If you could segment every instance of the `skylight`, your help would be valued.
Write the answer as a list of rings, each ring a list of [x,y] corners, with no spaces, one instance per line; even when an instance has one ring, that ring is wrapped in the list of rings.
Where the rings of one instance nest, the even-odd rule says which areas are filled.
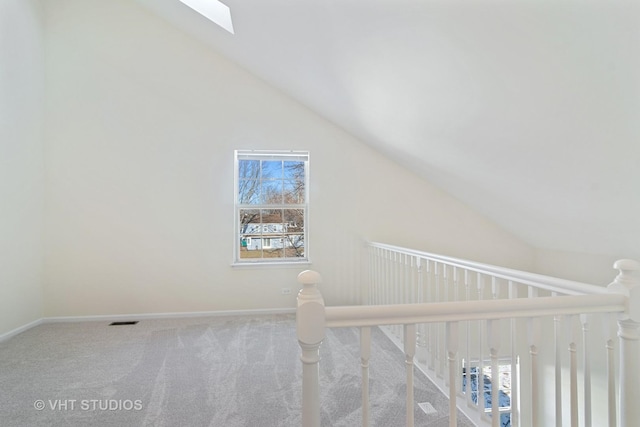
[[[234,30],[229,7],[217,0],[180,0],[181,2],[220,26],[232,34],[234,34]]]

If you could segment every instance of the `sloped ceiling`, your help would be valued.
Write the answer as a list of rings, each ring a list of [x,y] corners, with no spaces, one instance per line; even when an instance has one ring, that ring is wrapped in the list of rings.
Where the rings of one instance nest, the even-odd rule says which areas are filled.
[[[637,2],[606,1],[467,0],[463,1],[401,0],[225,0],[234,19],[235,35],[231,35],[176,0],[136,0],[155,13],[378,150],[406,166],[538,248],[640,258],[640,8]]]

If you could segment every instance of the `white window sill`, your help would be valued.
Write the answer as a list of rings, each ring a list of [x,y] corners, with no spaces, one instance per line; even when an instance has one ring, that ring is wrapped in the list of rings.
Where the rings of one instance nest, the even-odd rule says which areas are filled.
[[[251,269],[256,268],[294,268],[304,266],[308,266],[312,264],[308,259],[303,261],[292,261],[270,262],[235,262],[231,264],[231,268],[247,268]]]

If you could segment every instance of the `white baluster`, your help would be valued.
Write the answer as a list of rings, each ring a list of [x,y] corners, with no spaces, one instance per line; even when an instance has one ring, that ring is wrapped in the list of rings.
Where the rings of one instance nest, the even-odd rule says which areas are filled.
[[[485,299],[484,296],[484,276],[483,274],[478,272],[477,275],[477,281],[476,283],[478,300],[482,300]]]
[[[492,276],[491,279],[491,285],[492,299],[497,299],[499,295],[499,285],[495,276]]]
[[[441,302],[440,293],[440,270],[441,268],[439,263],[434,261],[433,266],[434,282],[435,282],[434,286],[435,292],[435,302]]]
[[[374,270],[375,263],[375,259],[373,255],[374,251],[374,248],[368,246],[367,251],[367,275],[365,280],[369,281],[368,282],[369,290],[367,299],[363,299],[363,304],[370,305],[372,302],[375,286],[375,275],[373,274]]]
[[[392,271],[392,258],[393,254],[391,251],[387,251],[387,256],[385,266],[385,287],[387,291],[385,297],[385,304],[393,304],[393,294]]]
[[[448,265],[444,264],[442,264],[442,276],[443,288],[442,297],[441,297],[443,302],[446,302],[450,300],[450,289],[449,282]]]
[[[638,361],[640,357],[640,281],[637,275],[640,268],[640,263],[632,260],[618,260],[613,267],[621,272],[608,287],[610,291],[624,294],[629,298],[627,312],[619,316],[618,324],[618,333],[620,349],[620,365],[619,370],[620,422],[621,426],[640,426],[640,386],[640,365]]]
[[[427,357],[427,325],[423,323],[418,326],[418,339],[417,343],[419,350],[417,353],[417,358],[419,362],[426,366],[428,362]],[[427,302],[428,297],[425,291],[424,270],[424,264],[429,262],[418,257],[416,260],[417,277],[418,299],[418,303],[422,303]]]
[[[499,427],[500,424],[499,403],[500,379],[498,363],[498,354],[500,346],[500,320],[488,320],[487,325],[488,339],[490,351],[491,365],[491,421],[492,427]],[[478,390],[480,390],[480,385],[478,385]]]
[[[416,260],[416,271],[417,279],[416,277],[418,292],[418,303],[422,303],[427,302],[427,298],[424,286],[425,286],[424,277],[424,263],[425,263],[423,259],[418,257]]]
[[[486,339],[486,334],[487,320],[480,320],[478,330],[478,355],[477,378],[477,403],[482,418],[486,420],[484,393],[483,386],[484,388],[484,364],[485,360],[484,355]],[[485,276],[479,272],[477,275],[477,280],[478,300],[484,300],[485,290]]]
[[[405,303],[404,286],[403,274],[404,270],[404,262],[405,254],[396,254],[396,272],[395,276],[397,292],[397,299],[394,303],[400,304]]]
[[[460,301],[459,290],[459,276],[457,267],[454,266],[452,269],[453,269],[453,276],[454,290],[453,288],[454,293],[453,297],[453,301]]]
[[[458,322],[447,322],[446,325],[447,349],[447,355],[449,367],[449,427],[455,427],[457,424],[457,400],[456,379],[459,375],[458,368],[456,361],[458,348]],[[471,383],[470,378],[470,372],[467,372],[467,391],[470,392]]]
[[[378,304],[387,304],[386,295],[387,284],[386,277],[386,256],[385,251],[381,249],[380,258],[379,274],[380,286],[381,291],[379,295],[380,299],[378,300]]]
[[[416,331],[415,324],[404,325],[404,346],[406,369],[407,382],[406,413],[407,421],[406,423],[407,427],[413,427],[414,425],[414,359],[416,347]]]
[[[498,369],[498,350],[500,341],[499,339],[500,333],[498,329],[492,331],[492,328],[496,328],[499,323],[497,320],[487,321],[487,331],[491,331],[493,335],[488,334],[488,338],[490,353],[492,377],[492,389],[491,393],[492,399],[492,425],[495,427],[499,427],[500,418],[498,414],[499,410],[499,389],[500,383]],[[491,276],[491,287],[492,299],[498,299],[500,292],[500,285],[496,276]],[[497,343],[496,347],[493,343]]]
[[[432,272],[432,263],[429,259],[424,259],[422,263],[423,267],[423,279],[425,287],[425,302],[433,302],[432,285],[432,280],[431,276]]]
[[[371,353],[371,327],[362,327],[360,330],[360,344],[361,362],[362,384],[362,423],[363,427],[369,426],[369,369],[369,361]]]
[[[392,302],[394,304],[398,304],[402,303],[402,287],[400,281],[401,260],[402,254],[398,253],[394,253],[393,274],[394,298]],[[391,326],[394,330],[396,336],[400,342],[403,342],[402,326],[398,325],[393,325],[395,326]]]
[[[534,318],[528,320],[529,336],[530,361],[531,379],[530,392],[531,426],[540,426],[540,417],[541,411],[540,400],[541,402],[540,383],[541,373],[539,369],[538,360],[538,344],[540,341],[541,328],[540,319]],[[538,289],[530,286],[528,288],[528,298],[538,298]]]
[[[530,368],[531,372],[530,385],[530,397],[531,419],[531,426],[541,426],[540,419],[540,401],[541,397],[540,390],[540,374],[538,360],[538,344],[540,341],[540,319],[536,318],[530,318],[528,321],[528,340],[530,355]]]
[[[577,346],[575,342],[575,338],[573,334],[572,323],[573,316],[566,321],[571,331],[569,347],[570,361],[570,404],[571,426],[574,427],[578,427],[578,395],[577,372]]]
[[[561,335],[562,316],[558,315],[553,318],[554,324],[554,334],[555,370],[555,413],[556,427],[562,427],[562,360],[561,356],[562,352]],[[554,291],[553,296],[558,296]]]
[[[466,331],[465,358],[464,375],[466,380],[465,391],[466,402],[468,407],[474,407],[472,396],[471,383],[471,355],[472,347],[471,345],[472,329],[474,322],[470,321],[466,321]],[[465,268],[464,275],[464,281],[467,301],[471,301],[471,289],[469,275],[469,271]]]
[[[405,277],[407,292],[407,303],[416,303],[416,288],[414,278],[414,267],[413,269],[414,261],[414,257],[410,255],[407,255],[405,271],[406,271],[406,277]]]
[[[375,304],[377,297],[377,292],[378,280],[377,271],[378,261],[376,253],[377,253],[377,248],[369,247],[369,279],[371,291],[369,294],[369,298],[366,303],[369,305]]]
[[[406,303],[405,296],[404,270],[405,266],[405,254],[398,254],[396,261],[396,279],[397,295],[397,299],[396,303]]]
[[[434,344],[435,364],[434,369],[438,378],[443,378],[443,372],[444,363],[441,351],[442,351],[441,342],[441,327],[439,323],[434,323],[433,326],[435,330],[434,337],[435,340]],[[435,302],[442,302],[442,298],[440,290],[441,278],[441,271],[444,266],[437,262],[434,263],[435,298]]]
[[[405,274],[404,281],[406,285],[405,303],[409,304],[413,304],[416,302],[415,295],[416,290],[415,286],[413,282],[413,257],[410,255],[406,255],[406,263],[404,268]]]
[[[511,385],[510,408],[511,415],[510,419],[512,427],[519,427],[520,423],[519,398],[519,384],[517,340],[517,336],[518,332],[517,327],[517,320],[513,317],[510,321],[511,354],[511,368],[510,377]],[[513,299],[517,298],[517,291],[516,284],[512,281],[508,282],[509,299]]]
[[[382,249],[378,249],[377,254],[377,261],[376,276],[378,284],[377,288],[378,288],[376,304],[382,304],[384,300],[383,301],[384,295],[384,279],[383,281],[384,275],[384,253]]]
[[[578,427],[578,407],[577,384],[577,368],[576,345],[573,341],[569,346],[570,358],[570,400],[571,422],[571,427]]]
[[[408,267],[409,277],[410,303],[419,303],[419,290],[417,276],[417,260],[413,255],[409,259],[409,263]]]
[[[390,262],[390,281],[392,293],[390,304],[397,304],[398,302],[397,288],[396,271],[397,266],[396,261],[398,254],[392,251],[390,254],[391,259]]]
[[[320,421],[319,364],[319,348],[325,336],[325,310],[322,296],[317,288],[316,284],[321,283],[321,277],[319,273],[307,269],[298,275],[298,282],[303,284],[303,289],[298,293],[297,302],[296,320],[298,341],[302,351],[301,360],[303,364],[302,393],[302,426],[307,427],[320,427]]]
[[[445,386],[449,386],[449,375],[446,375],[449,369],[447,345],[446,341],[447,337],[446,325],[442,323],[438,323],[439,329],[440,329],[438,334],[441,339],[439,345],[440,349],[439,353],[440,357],[440,365],[439,370],[441,373],[441,377],[444,377]],[[442,275],[443,289],[441,297],[443,302],[448,302],[450,299],[450,287],[448,269],[448,264],[442,264]]]
[[[589,315],[584,314],[580,315],[580,319],[582,327],[583,343],[583,354],[584,376],[583,380],[584,382],[584,406],[585,427],[591,427],[592,421],[591,413],[592,409],[591,388],[591,365],[589,356],[590,352],[588,347]]]
[[[615,373],[614,341],[612,338],[606,341],[607,359],[607,368],[608,390],[608,413],[609,427],[617,427],[617,409],[616,396]]]
[[[384,300],[385,288],[386,284],[384,280],[385,262],[383,249],[379,249],[377,255],[378,262],[376,275],[378,283],[378,290],[377,295],[376,304],[384,304]]]
[[[380,248],[374,248],[374,255],[373,282],[375,291],[372,299],[369,304],[380,304],[380,282],[381,284],[380,275],[380,268],[381,264],[380,253]]]
[[[386,280],[387,264],[386,251],[381,249],[380,256],[379,275],[380,287],[380,291],[378,304],[384,304],[388,303],[387,299],[386,299],[388,287],[388,281]]]
[[[431,322],[428,326],[428,335],[427,339],[428,343],[428,368],[435,371],[435,336],[437,325]],[[435,262],[428,260],[426,265],[427,285],[427,302],[438,302],[435,298],[433,271],[435,267]]]
[[[416,256],[411,256],[410,261],[410,279],[412,300],[410,301],[413,303],[417,303],[421,302],[420,299],[420,291],[418,283],[418,272],[419,258],[415,257]]]

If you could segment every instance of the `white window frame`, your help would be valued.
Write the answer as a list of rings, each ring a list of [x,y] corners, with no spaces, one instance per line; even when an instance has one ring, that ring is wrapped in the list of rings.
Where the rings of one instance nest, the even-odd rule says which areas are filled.
[[[308,220],[309,204],[309,151],[259,150],[234,150],[234,247],[233,266],[270,265],[297,265],[310,263],[309,253],[309,224]],[[240,213],[242,209],[299,209],[303,211],[304,230],[303,228],[304,256],[300,257],[265,258],[241,258],[241,234]],[[304,203],[296,204],[240,204],[239,199],[239,166],[240,160],[293,160],[304,161],[305,165],[304,176]],[[264,240],[260,240],[262,246]],[[274,236],[264,236],[270,238]]]

